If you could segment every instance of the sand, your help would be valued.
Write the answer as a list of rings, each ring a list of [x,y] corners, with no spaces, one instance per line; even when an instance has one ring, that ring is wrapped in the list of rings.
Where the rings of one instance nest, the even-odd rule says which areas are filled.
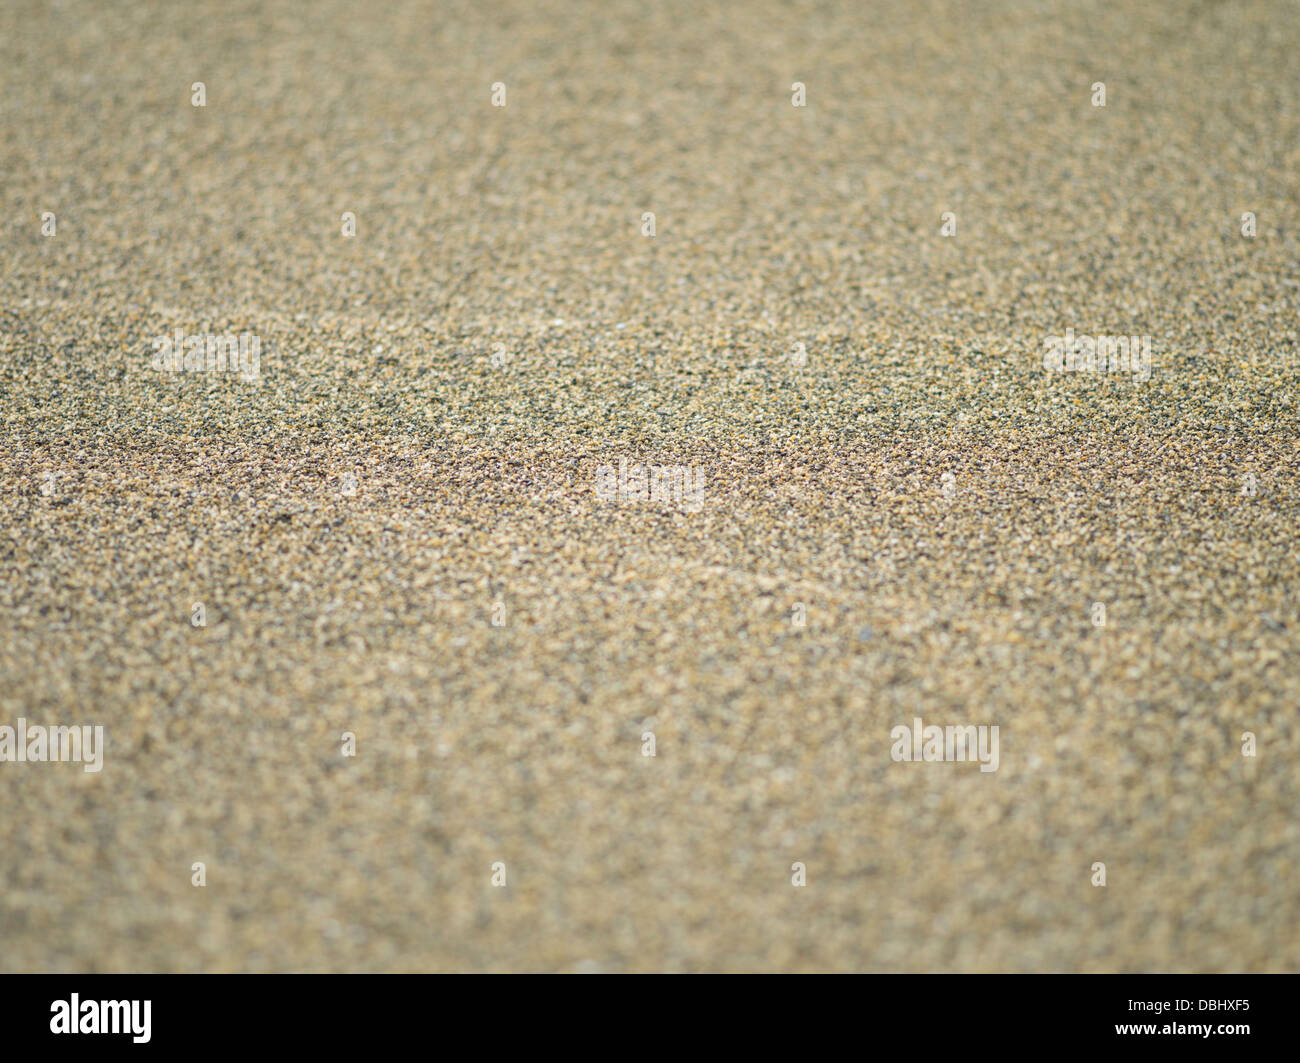
[[[0,724],[103,726],[103,764],[0,762],[0,971],[1294,971],[1300,968],[1300,677],[1296,379],[1300,361],[1300,18],[1288,3],[748,4],[725,9],[612,2],[473,5],[15,3],[0,9]],[[999,766],[894,760],[892,729],[924,725],[999,727]],[[1044,370],[1045,343],[1071,335],[1148,337],[1151,374]],[[151,367],[174,330],[257,338],[259,375]],[[657,499],[597,495],[601,467],[685,469],[699,504],[667,473]]]

